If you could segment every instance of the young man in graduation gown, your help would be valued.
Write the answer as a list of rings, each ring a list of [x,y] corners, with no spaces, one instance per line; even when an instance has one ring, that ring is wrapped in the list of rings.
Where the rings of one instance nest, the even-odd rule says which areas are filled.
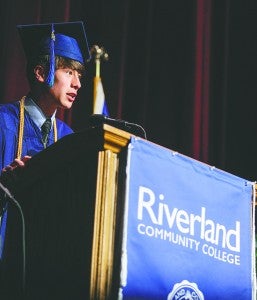
[[[19,32],[27,60],[27,76],[30,86],[30,91],[18,101],[7,104],[0,105],[0,172],[11,172],[14,168],[24,166],[27,160],[59,139],[73,132],[69,126],[60,120],[56,118],[56,112],[58,108],[66,109],[70,109],[76,99],[79,90],[81,86],[81,78],[85,68],[85,64],[90,55],[88,48],[84,27],[82,22],[29,25],[24,25],[18,26]],[[0,287],[1,281],[4,277],[3,271],[6,252],[5,245],[8,238],[8,203],[1,199],[0,212]]]

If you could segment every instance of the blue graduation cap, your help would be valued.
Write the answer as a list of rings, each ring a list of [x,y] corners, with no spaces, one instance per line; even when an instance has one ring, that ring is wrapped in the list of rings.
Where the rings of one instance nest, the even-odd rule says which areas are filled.
[[[91,59],[91,56],[87,39],[83,22],[79,21],[77,22],[53,23],[41,24],[19,25],[17,26],[20,36],[26,57],[28,61],[32,58],[41,55],[50,55],[50,61],[49,72],[46,82],[49,86],[52,86],[54,81],[55,63],[55,55],[61,56],[67,58],[78,61],[82,64],[84,64]]]

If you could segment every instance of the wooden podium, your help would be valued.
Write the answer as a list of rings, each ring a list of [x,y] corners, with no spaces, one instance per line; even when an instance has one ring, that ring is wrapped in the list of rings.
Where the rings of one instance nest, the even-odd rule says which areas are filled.
[[[25,222],[25,236],[23,240],[21,216],[13,202],[9,202],[5,259],[1,265],[0,292],[0,300],[39,300],[43,299],[72,300],[157,299],[178,299],[182,295],[208,299],[250,299],[255,292],[255,257],[253,238],[255,234],[254,227],[254,201],[256,184],[200,162],[173,151],[134,136],[129,133],[106,124],[102,124],[90,129],[67,136],[32,158],[24,169],[16,169],[13,177],[3,183],[11,192],[22,209]],[[25,245],[25,268],[23,268],[23,250]],[[22,282],[25,277],[25,292],[22,294]]]
[[[25,242],[25,299],[77,299],[114,299],[113,295],[117,295],[119,282],[115,278],[115,272],[119,272],[120,264],[120,251],[122,219],[124,169],[125,165],[123,157],[131,136],[128,132],[104,124],[100,126],[67,136],[34,157],[29,161],[26,168],[18,170],[11,182],[4,182],[21,206],[25,221],[25,241],[22,240],[20,216],[16,206],[10,203],[9,208],[7,237],[6,242],[7,256],[4,268],[6,284],[6,296],[13,293],[19,299],[19,291],[22,279],[22,246]]]

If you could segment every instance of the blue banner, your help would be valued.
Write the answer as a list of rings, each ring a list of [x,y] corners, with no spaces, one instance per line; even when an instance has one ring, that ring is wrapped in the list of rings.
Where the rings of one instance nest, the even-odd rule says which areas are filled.
[[[120,299],[151,300],[164,299],[173,300],[192,299],[196,300],[211,299],[227,300],[232,299],[242,300],[253,299],[254,285],[254,254],[252,241],[253,225],[253,183],[170,150],[144,140],[133,138],[129,147],[128,156],[123,249],[121,277]]]

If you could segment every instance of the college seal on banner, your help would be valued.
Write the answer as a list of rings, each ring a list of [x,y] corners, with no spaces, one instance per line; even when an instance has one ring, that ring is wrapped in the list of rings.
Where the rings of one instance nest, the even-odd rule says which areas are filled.
[[[200,291],[195,283],[190,283],[189,281],[185,280],[184,280],[180,283],[175,284],[172,290],[169,294],[167,298],[167,300],[204,300],[204,297],[201,291]]]

